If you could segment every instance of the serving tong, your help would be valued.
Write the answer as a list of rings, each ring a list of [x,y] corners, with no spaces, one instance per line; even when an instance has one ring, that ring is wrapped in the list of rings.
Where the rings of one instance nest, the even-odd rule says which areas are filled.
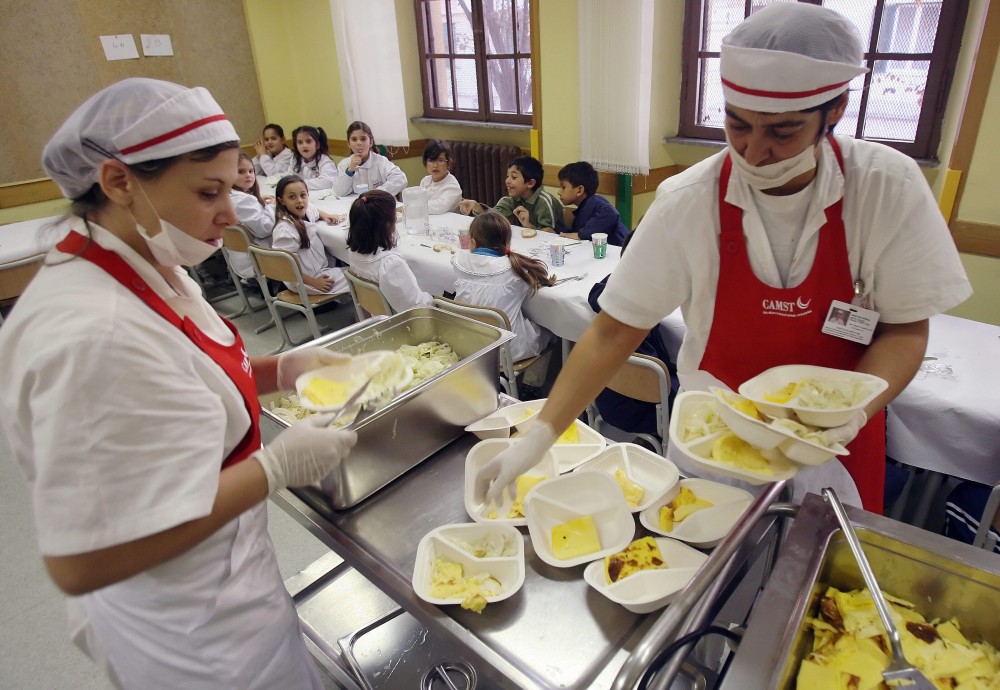
[[[843,506],[834,490],[830,488],[824,488],[822,492],[825,500],[829,503],[834,512],[871,595],[880,619],[887,632],[891,649],[891,659],[889,665],[881,672],[885,681],[896,688],[911,688],[915,690],[936,690],[935,685],[918,669],[907,660],[903,652],[899,633],[891,616],[890,610],[862,548],[860,542]]]

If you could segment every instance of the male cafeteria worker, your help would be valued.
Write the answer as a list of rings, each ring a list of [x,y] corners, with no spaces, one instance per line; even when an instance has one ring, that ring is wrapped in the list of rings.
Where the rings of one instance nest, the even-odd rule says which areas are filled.
[[[73,204],[68,233],[49,256],[0,331],[0,422],[31,487],[40,548],[52,579],[70,598],[71,631],[116,685],[129,688],[323,688],[300,634],[296,612],[283,586],[267,531],[266,499],[271,490],[317,482],[350,450],[356,434],[307,424],[290,428],[261,449],[257,393],[289,387],[299,373],[340,356],[313,348],[276,357],[248,358],[236,329],[216,314],[181,267],[199,263],[217,250],[224,227],[237,222],[229,195],[237,171],[238,135],[208,91],[149,79],[129,79],[103,89],[74,112],[45,147],[42,164]]]
[[[925,352],[930,316],[955,306],[972,294],[959,257],[927,183],[913,160],[885,146],[826,133],[845,114],[849,81],[864,72],[862,42],[852,22],[830,9],[799,3],[775,3],[749,17],[722,41],[721,74],[726,106],[727,149],[664,182],[600,300],[603,309],[574,350],[529,436],[482,471],[477,485],[483,491],[492,478],[491,495],[537,461],[556,436],[592,400],[652,326],[680,305],[688,329],[677,360],[682,388],[697,389],[718,379],[731,389],[768,368],[783,364],[811,364],[869,372],[887,380],[890,387],[851,422],[828,432],[829,437],[851,445],[843,466],[835,461],[799,473],[795,494],[831,485],[855,505],[859,494],[865,509],[881,513],[885,455],[884,406],[910,382]],[[852,302],[856,293],[880,314],[873,341],[867,346],[820,332],[832,301]]]

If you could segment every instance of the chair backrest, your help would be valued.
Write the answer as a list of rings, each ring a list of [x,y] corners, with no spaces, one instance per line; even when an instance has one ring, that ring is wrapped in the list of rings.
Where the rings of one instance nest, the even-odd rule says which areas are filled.
[[[14,298],[21,294],[39,270],[43,264],[45,254],[38,254],[11,262],[0,265],[0,300],[6,300]]]
[[[249,249],[256,261],[259,269],[264,276],[273,280],[290,283],[302,283],[302,274],[298,259],[294,253],[278,249],[261,247],[256,245],[250,245]]]
[[[491,326],[502,328],[509,331],[511,327],[509,320],[505,312],[499,308],[486,306],[474,305],[460,302],[439,296],[432,301],[433,306],[476,320]]]
[[[237,225],[226,227],[223,232],[223,246],[229,250],[246,253],[249,252],[250,245],[253,244],[249,230],[243,225],[237,224]]]
[[[361,277],[350,270],[346,270],[344,274],[347,280],[351,294],[356,306],[363,309],[373,316],[390,316],[394,313],[392,308],[379,288],[377,283]],[[361,318],[361,312],[357,313]]]
[[[624,396],[649,403],[662,403],[665,409],[668,405],[669,396],[671,389],[671,382],[668,368],[660,359],[640,354],[633,354],[611,380],[608,384],[608,388]]]

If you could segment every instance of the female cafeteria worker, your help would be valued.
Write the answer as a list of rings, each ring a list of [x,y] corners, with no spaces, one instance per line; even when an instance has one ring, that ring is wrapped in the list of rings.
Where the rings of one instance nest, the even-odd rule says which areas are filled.
[[[480,492],[492,481],[491,496],[539,459],[542,452],[599,391],[652,326],[680,305],[688,328],[677,362],[681,385],[690,391],[719,380],[731,389],[764,370],[780,364],[803,363],[869,372],[888,380],[889,388],[849,423],[828,432],[828,438],[851,443],[844,465],[834,461],[798,474],[795,493],[833,485],[845,499],[880,514],[884,479],[884,406],[904,388],[918,368],[926,347],[928,317],[957,305],[971,294],[959,257],[925,179],[912,159],[882,145],[826,134],[845,114],[849,81],[864,72],[862,42],[852,22],[830,9],[799,3],[775,3],[752,15],[722,40],[721,71],[729,148],[664,182],[600,300],[603,310],[573,351],[535,425],[523,442],[498,458],[477,478]],[[864,303],[881,314],[869,346],[821,332],[833,302]]]
[[[204,261],[219,246],[223,228],[236,222],[229,192],[237,172],[237,132],[207,91],[149,79],[128,79],[102,90],[74,112],[45,147],[42,164],[73,204],[69,230],[23,295],[0,334],[0,422],[31,487],[40,548],[52,579],[69,595],[74,636],[120,686],[131,688],[322,688],[302,639],[296,612],[282,584],[267,531],[265,499],[272,490],[319,481],[355,442],[355,434],[307,424],[290,428],[265,447],[260,446],[258,393],[289,386],[299,373],[338,356],[316,349],[265,358],[249,358],[235,328],[216,314],[181,267]]]

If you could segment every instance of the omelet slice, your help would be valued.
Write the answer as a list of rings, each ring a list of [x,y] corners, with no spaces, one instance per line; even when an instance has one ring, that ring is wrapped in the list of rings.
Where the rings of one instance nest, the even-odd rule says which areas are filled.
[[[592,516],[586,515],[555,526],[552,530],[552,549],[554,557],[561,560],[568,560],[596,552],[602,549],[598,533]]]
[[[346,402],[357,385],[351,381],[335,381],[320,377],[315,377],[302,389],[302,394],[316,406],[321,407],[330,407],[340,405]]]
[[[714,506],[714,503],[698,497],[689,487],[681,487],[680,491],[674,499],[660,508],[660,526],[662,530],[668,532],[672,531],[674,523],[681,522],[695,512]]]
[[[628,506],[633,509],[637,507],[642,502],[645,492],[642,486],[630,480],[625,472],[622,468],[618,468],[615,472],[614,476],[622,490]]]
[[[525,517],[524,506],[524,499],[529,490],[535,485],[546,479],[544,476],[528,475],[519,475],[516,481],[516,497],[512,504],[507,516],[510,519]]]
[[[765,393],[763,398],[767,401],[779,404],[783,404],[794,398],[798,390],[799,382],[793,381],[780,389],[771,393]]]
[[[662,554],[654,538],[650,537],[645,537],[631,543],[623,551],[605,557],[605,571],[608,584],[617,582],[641,570],[662,569],[666,567]]]
[[[773,476],[773,471],[767,459],[755,448],[745,441],[734,434],[728,433],[716,439],[712,445],[711,456],[713,460],[752,472],[768,476]]]
[[[555,444],[576,444],[580,442],[579,432],[575,421],[556,439]]]

